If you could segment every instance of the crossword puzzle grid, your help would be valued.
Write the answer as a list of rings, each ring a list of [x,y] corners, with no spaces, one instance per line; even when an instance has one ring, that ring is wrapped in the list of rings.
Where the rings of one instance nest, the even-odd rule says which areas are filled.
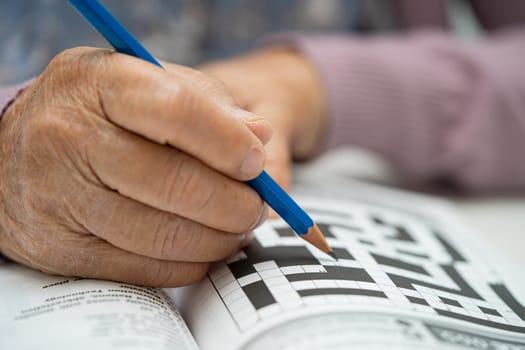
[[[281,222],[263,226],[257,233],[254,242],[242,252],[226,262],[213,266],[209,274],[210,279],[240,329],[247,329],[257,322],[288,310],[317,305],[368,305],[383,306],[390,309],[411,310],[421,313],[455,319],[517,333],[525,333],[525,310],[500,281],[488,271],[477,271],[437,230],[433,224],[408,214],[355,204],[346,209],[328,210],[310,206],[307,210],[311,213],[333,248],[338,261],[330,259],[306,244]]]

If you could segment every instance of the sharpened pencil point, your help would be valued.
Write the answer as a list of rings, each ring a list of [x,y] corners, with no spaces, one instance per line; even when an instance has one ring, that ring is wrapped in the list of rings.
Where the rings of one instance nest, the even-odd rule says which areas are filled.
[[[330,255],[334,253],[320,230],[316,224],[309,228],[306,234],[299,236],[310,243],[325,253]]]
[[[332,251],[325,253],[334,259],[334,260],[338,260],[338,259],[334,253],[335,252]]]

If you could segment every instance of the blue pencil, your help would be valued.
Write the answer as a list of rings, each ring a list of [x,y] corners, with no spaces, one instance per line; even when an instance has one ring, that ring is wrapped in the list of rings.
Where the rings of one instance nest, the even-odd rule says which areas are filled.
[[[324,252],[333,256],[333,252],[318,227],[309,216],[264,170],[259,176],[254,179],[247,182],[290,226],[299,236]],[[117,19],[97,0],[69,0],[72,5],[93,25],[118,52],[127,54],[145,60],[163,69],[161,64],[137,41]]]

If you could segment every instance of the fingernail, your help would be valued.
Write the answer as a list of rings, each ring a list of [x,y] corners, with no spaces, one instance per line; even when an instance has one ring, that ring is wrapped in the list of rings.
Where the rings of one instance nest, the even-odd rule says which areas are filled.
[[[268,123],[264,117],[260,116],[254,116],[247,118],[243,119],[245,123],[250,124],[257,124],[262,122],[267,123]]]
[[[252,117],[244,120],[244,122],[265,146],[271,139],[273,135],[274,130],[270,122],[263,117]]]
[[[264,157],[262,152],[259,148],[253,147],[248,153],[241,166],[240,170],[243,176],[252,177],[258,174],[262,167],[264,161]]]
[[[254,235],[252,231],[251,231],[246,234],[245,235],[243,239],[240,244],[240,247],[243,248],[247,246],[253,241],[254,237]]]
[[[258,116],[254,116],[252,117],[243,119],[244,123],[252,127],[264,127],[271,130],[273,133],[273,129],[271,123],[264,117]]]

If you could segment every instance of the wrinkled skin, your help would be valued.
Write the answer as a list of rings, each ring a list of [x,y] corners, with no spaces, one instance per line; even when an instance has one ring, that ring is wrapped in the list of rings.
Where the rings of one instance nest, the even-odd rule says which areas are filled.
[[[325,100],[318,74],[311,63],[300,54],[290,49],[284,48],[276,48],[251,53],[247,55],[228,60],[207,64],[199,69],[221,80],[229,89],[240,107],[255,114],[263,116],[273,125],[273,137],[266,146],[266,164],[265,168],[285,189],[290,189],[291,179],[291,163],[293,159],[304,160],[312,157],[318,148],[322,138],[326,121]]]
[[[209,262],[220,260],[235,252],[250,239],[250,232],[267,217],[267,209],[259,196],[243,182],[254,177],[262,171],[267,153],[269,169],[283,185],[289,185],[289,164],[292,154],[305,158],[314,148],[321,124],[317,117],[321,104],[319,96],[311,98],[309,90],[300,85],[316,84],[314,74],[306,63],[294,53],[285,51],[264,52],[203,67],[207,74],[181,66],[164,64],[166,71],[131,57],[101,49],[75,48],[59,54],[6,112],[0,126],[0,201],[0,250],[5,256],[33,268],[53,274],[108,279],[152,286],[179,286],[197,281],[206,273]],[[285,63],[292,67],[289,81],[283,77],[273,76],[276,67]],[[264,149],[272,134],[273,125],[277,137]],[[302,124],[296,117],[306,118]]]

